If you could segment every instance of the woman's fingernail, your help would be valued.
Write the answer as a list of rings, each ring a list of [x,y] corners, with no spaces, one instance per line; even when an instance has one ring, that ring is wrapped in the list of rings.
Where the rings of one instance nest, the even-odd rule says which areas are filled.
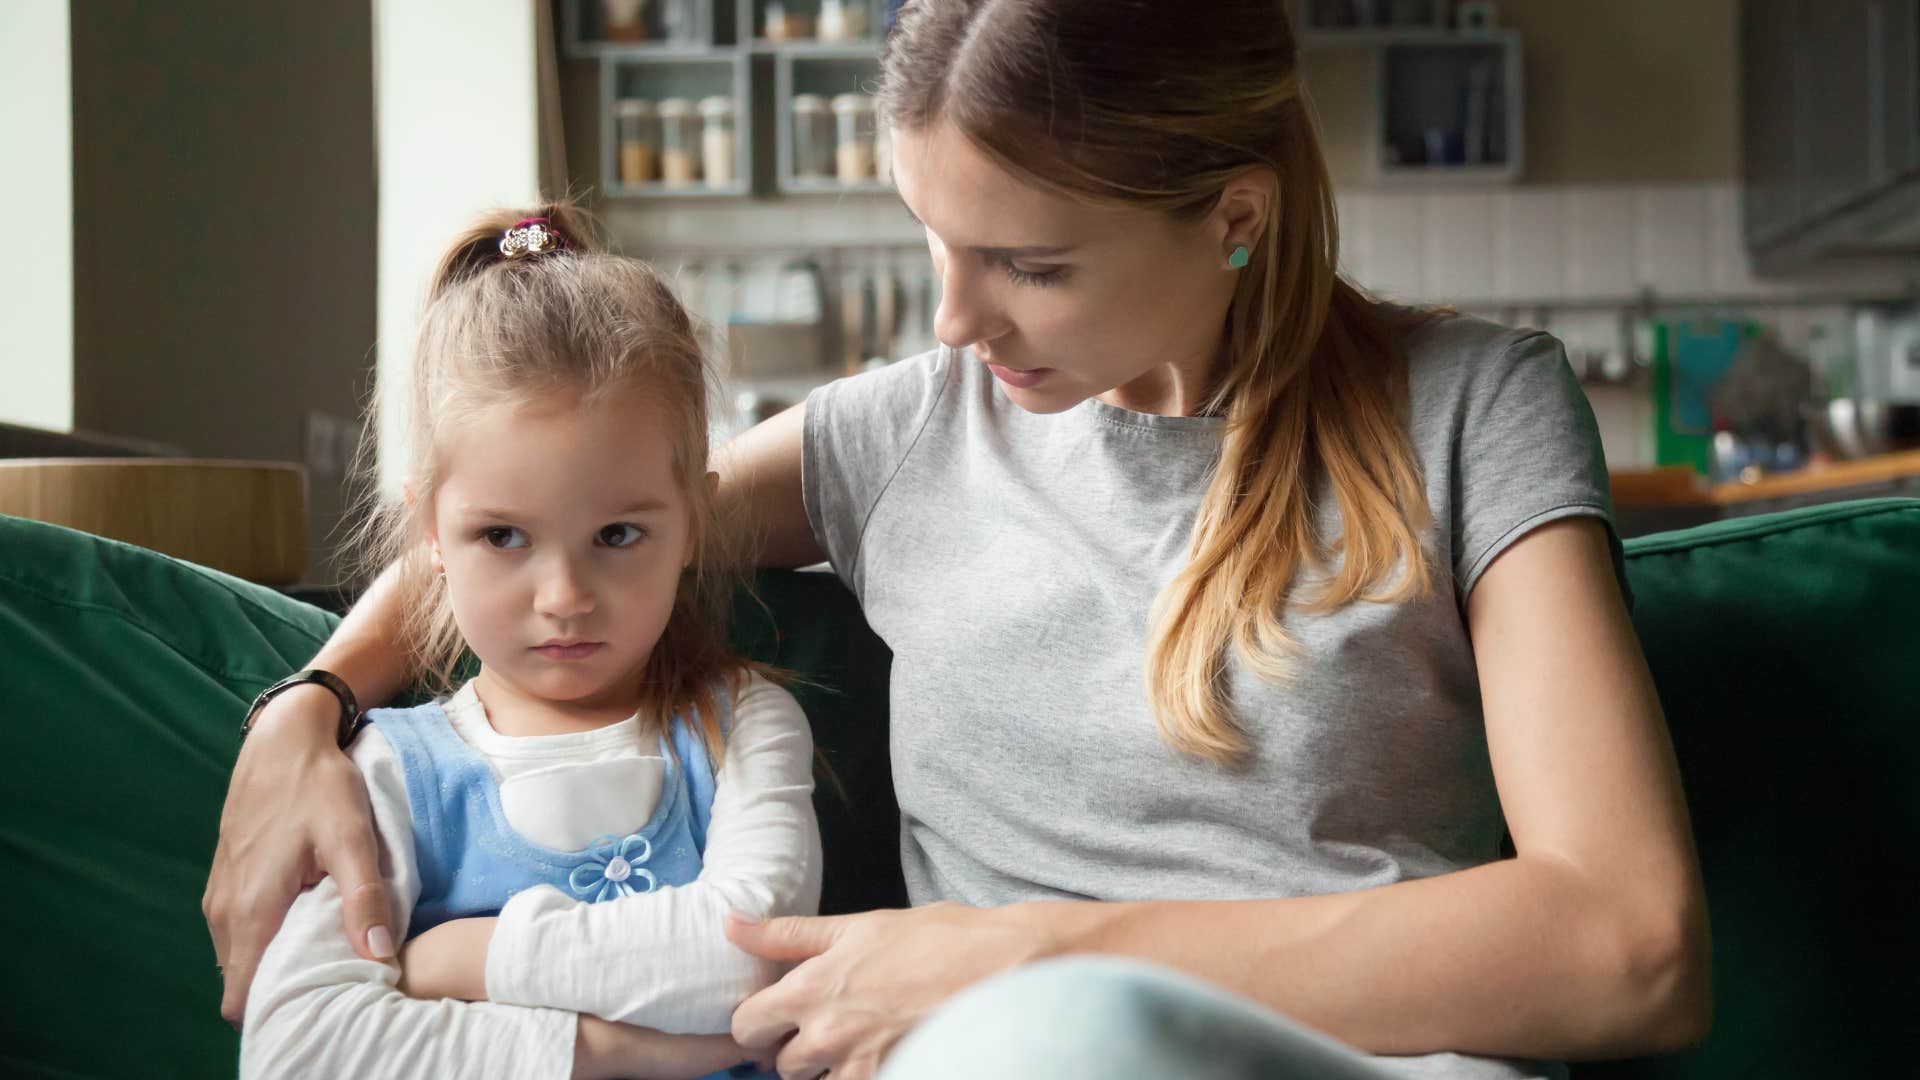
[[[735,921],[744,925],[755,926],[760,925],[764,920],[746,915],[736,910],[729,912],[729,917]]]
[[[385,960],[390,959],[395,955],[393,939],[390,931],[383,925],[376,925],[367,932],[367,943],[370,950],[377,959]]]

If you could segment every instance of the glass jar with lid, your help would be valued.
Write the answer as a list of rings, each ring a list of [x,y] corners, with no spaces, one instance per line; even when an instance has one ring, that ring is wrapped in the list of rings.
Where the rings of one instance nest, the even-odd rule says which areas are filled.
[[[819,0],[766,0],[763,7],[763,34],[768,41],[777,43],[809,40],[815,38],[816,20],[820,7]]]
[[[606,40],[617,42],[638,42],[648,39],[646,0],[601,0],[601,9]]]
[[[710,187],[726,187],[734,183],[736,172],[735,102],[729,96],[712,96],[701,100],[699,110],[703,121],[701,162],[706,183]]]
[[[818,39],[823,42],[844,42],[865,39],[869,34],[869,13],[868,0],[821,0],[817,24]]]
[[[876,123],[875,154],[875,169],[877,180],[890,186],[893,182],[892,140],[889,126],[883,118],[877,118]]]
[[[867,94],[849,93],[834,97],[832,104],[837,123],[836,177],[843,183],[858,183],[872,179],[875,175],[876,119],[874,99]]]
[[[697,182],[700,174],[699,163],[700,148],[699,119],[695,114],[693,105],[687,98],[664,98],[658,103],[657,114],[661,131],[661,179],[668,186],[688,186]]]
[[[825,180],[834,175],[835,136],[834,121],[826,98],[812,94],[800,94],[793,97],[791,104],[792,120],[792,172],[797,179]]]
[[[660,124],[658,114],[651,100],[637,99],[619,99],[614,106],[617,120],[618,176],[622,184],[637,184],[653,182],[659,178],[659,158]]]

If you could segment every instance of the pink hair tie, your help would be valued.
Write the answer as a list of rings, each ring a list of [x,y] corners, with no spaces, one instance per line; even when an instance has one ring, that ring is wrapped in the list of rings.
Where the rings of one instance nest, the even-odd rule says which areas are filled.
[[[521,220],[505,230],[498,246],[503,259],[511,259],[532,256],[565,249],[570,246],[562,233],[551,225],[549,219],[542,217],[529,217]]]

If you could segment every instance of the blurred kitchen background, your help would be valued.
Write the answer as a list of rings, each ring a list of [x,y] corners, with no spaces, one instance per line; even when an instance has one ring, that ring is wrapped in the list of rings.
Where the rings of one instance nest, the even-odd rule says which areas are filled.
[[[876,125],[870,93],[894,3],[883,0],[381,0],[369,4],[13,0],[0,18],[11,59],[0,76],[12,256],[0,268],[8,338],[0,350],[0,457],[95,452],[283,461],[306,471],[307,584],[340,580],[329,553],[366,396],[398,387],[426,273],[445,238],[479,207],[562,189],[584,196],[619,248],[657,261],[704,320],[727,375],[717,439],[794,402],[820,382],[931,348],[939,291],[921,235],[889,188],[887,134]],[[1560,335],[1599,419],[1625,534],[1814,502],[1920,488],[1920,0],[1296,0],[1308,80],[1340,198],[1344,269],[1379,295],[1458,308]]]

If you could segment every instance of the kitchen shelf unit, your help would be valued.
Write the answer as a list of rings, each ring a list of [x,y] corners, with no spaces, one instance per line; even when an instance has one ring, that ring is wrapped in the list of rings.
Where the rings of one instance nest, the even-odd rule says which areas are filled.
[[[607,40],[601,0],[566,0],[563,9],[563,42],[567,55],[599,64],[600,189],[605,198],[738,199],[758,194],[842,196],[891,193],[892,185],[876,178],[850,183],[794,175],[791,98],[797,93],[835,94],[870,91],[878,73],[884,0],[861,0],[869,36],[855,40],[823,42],[816,39],[771,42],[764,37],[763,0],[693,0],[691,32],[680,40],[667,40],[658,19],[665,6],[656,0],[645,7],[651,36],[643,42]],[[682,97],[694,102],[711,95],[729,95],[735,104],[735,180],[725,185],[630,184],[620,181],[617,106],[619,99]],[[819,5],[801,2],[787,6],[813,15]],[[771,149],[773,168],[758,168]]]
[[[1373,69],[1374,105],[1372,114],[1373,178],[1378,186],[1507,184],[1517,181],[1524,168],[1524,69],[1522,39],[1517,31],[1501,29],[1461,29],[1453,26],[1453,0],[1289,0],[1303,50],[1366,50]],[[1475,79],[1482,80],[1481,100],[1470,118],[1466,99]],[[1484,134],[1478,140],[1467,137],[1470,125]],[[1428,132],[1438,132],[1437,146],[1429,147]]]
[[[655,50],[640,52],[609,48],[600,51],[600,111],[602,190],[610,198],[739,198],[751,194],[755,121],[751,106],[750,57],[739,50],[713,47],[703,50]],[[615,101],[625,98],[683,97],[696,104],[708,96],[728,96],[734,101],[733,180],[720,186],[699,182],[673,186],[659,181],[640,184],[622,182],[618,170],[619,142]]]

